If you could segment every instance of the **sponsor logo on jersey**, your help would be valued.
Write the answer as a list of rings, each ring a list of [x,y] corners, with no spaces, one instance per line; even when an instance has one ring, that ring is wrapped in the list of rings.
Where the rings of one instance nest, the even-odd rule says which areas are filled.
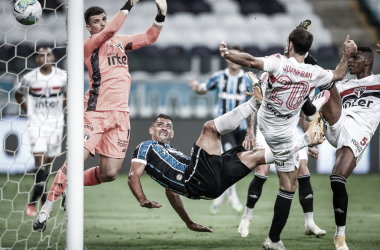
[[[113,53],[109,53],[108,55],[107,53],[108,64],[109,66],[114,65],[127,65],[127,58],[124,54],[124,56],[120,56],[117,54]]]
[[[267,107],[269,110],[270,111],[277,117],[282,118],[286,120],[287,120],[293,116],[291,114],[285,115],[284,115],[281,113],[276,109],[275,108],[273,105],[268,103],[267,106]]]
[[[123,53],[124,51],[124,50],[121,43],[118,43],[114,46],[118,48],[122,51]]]
[[[127,150],[127,148],[124,148],[122,151],[124,154]]]
[[[183,176],[180,174],[179,173],[176,177],[177,180],[180,181],[182,180]]]
[[[40,100],[36,101],[35,106],[35,108],[50,108],[54,107],[57,102],[58,101],[50,101],[50,102],[46,99],[41,99],[44,97],[41,97]]]
[[[357,149],[358,154],[359,153],[363,150],[361,146],[359,144],[355,139],[352,139],[352,142]]]
[[[84,128],[90,129],[92,132],[94,129],[94,128],[91,123],[85,123]]]
[[[348,109],[347,108],[360,106],[361,107],[365,107],[369,108],[373,101],[371,101],[364,99],[347,99],[345,100],[343,105],[344,109]]]
[[[366,88],[364,85],[363,87],[355,88],[353,92],[357,97],[359,97],[363,94],[366,89]]]
[[[125,149],[128,145],[129,141],[125,140],[119,139],[118,140],[117,144],[121,147],[125,147]]]
[[[84,141],[88,141],[91,137],[91,135],[87,133],[84,133]]]

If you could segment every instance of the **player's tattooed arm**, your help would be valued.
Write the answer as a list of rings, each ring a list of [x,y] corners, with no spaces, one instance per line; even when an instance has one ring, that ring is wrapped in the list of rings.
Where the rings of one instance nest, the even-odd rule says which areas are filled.
[[[247,131],[245,139],[242,144],[242,145],[246,150],[250,150],[254,147],[256,146],[256,140],[254,132],[254,125],[257,114],[257,110],[255,113],[248,116],[247,121]]]
[[[185,209],[181,198],[179,194],[175,193],[174,192],[167,189],[166,190],[166,195],[169,201],[173,208],[185,223],[189,229],[193,231],[204,232],[212,232],[212,230],[199,224],[193,222],[190,218]]]
[[[21,109],[25,111],[26,114],[27,112],[27,102],[23,95],[24,94],[21,94],[17,92],[15,92],[15,97],[16,101],[20,104],[21,108]]]
[[[254,69],[263,70],[264,64],[262,60],[258,58],[252,56],[246,53],[238,53],[230,51],[227,46],[225,42],[221,42],[219,48],[219,50],[221,54],[221,56],[230,61],[245,67],[248,67]]]
[[[145,164],[138,162],[132,162],[132,163],[128,178],[128,184],[132,192],[140,204],[141,207],[152,208],[160,208],[162,205],[155,201],[151,201],[147,199],[143,191],[140,179],[145,169]]]
[[[354,41],[349,39],[349,36],[347,36],[343,44],[343,53],[342,58],[336,69],[332,71],[333,73],[333,77],[332,82],[343,80],[346,74],[348,67],[348,62],[351,54],[357,51],[357,47]]]

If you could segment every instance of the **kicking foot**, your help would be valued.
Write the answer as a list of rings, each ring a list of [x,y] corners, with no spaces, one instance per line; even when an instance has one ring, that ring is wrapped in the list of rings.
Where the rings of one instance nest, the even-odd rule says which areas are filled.
[[[263,248],[267,250],[286,250],[286,248],[284,246],[283,242],[281,240],[277,242],[274,243],[269,237],[270,236],[268,236],[263,243]]]
[[[325,138],[324,137],[323,129],[324,125],[324,121],[322,117],[322,112],[319,111],[312,122],[309,125],[307,132],[310,137],[310,142],[309,146],[312,145],[318,145],[324,142]]]
[[[314,235],[318,238],[319,238],[326,235],[326,231],[321,229],[315,224],[310,224],[306,226],[305,231],[305,235],[310,236]]]
[[[308,32],[309,30],[311,25],[311,21],[309,20],[304,20],[306,21],[302,21],[296,28],[303,28],[307,30]]]
[[[310,122],[313,121],[318,112],[323,105],[327,103],[330,97],[330,91],[326,90],[325,90],[321,92],[316,96],[315,96],[312,103],[316,108],[317,112],[314,115],[310,116],[306,116],[305,119]]]
[[[35,204],[28,204],[27,208],[26,209],[26,215],[29,217],[35,217],[37,214],[35,206]]]
[[[50,212],[44,209],[41,209],[41,210],[33,223],[33,229],[37,231],[44,232],[46,228],[46,224],[48,219],[50,215]]]
[[[344,236],[340,236],[338,235],[334,237],[334,241],[335,249],[338,250],[349,250],[349,249],[346,244],[345,239],[345,237]]]
[[[66,187],[62,194],[62,198],[61,205],[64,209],[64,211],[66,211],[67,197],[67,189]]]
[[[252,98],[251,102],[254,107],[252,107],[256,110],[259,109],[263,99],[263,92],[261,84],[259,80],[255,74],[251,72],[248,72],[248,76],[250,79],[252,84],[252,88],[253,92],[247,91],[248,92],[243,92],[247,95],[252,96]]]
[[[245,219],[242,219],[238,229],[238,232],[241,237],[247,237],[249,235],[249,231],[250,221]]]

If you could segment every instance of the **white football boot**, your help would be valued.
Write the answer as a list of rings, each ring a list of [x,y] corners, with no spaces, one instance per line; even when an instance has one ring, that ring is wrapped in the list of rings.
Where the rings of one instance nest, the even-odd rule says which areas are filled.
[[[263,248],[267,250],[286,250],[286,248],[284,246],[283,242],[281,240],[277,242],[272,242],[270,238],[268,237],[270,236],[268,236],[263,243]]]
[[[309,236],[313,236],[314,235],[318,238],[319,238],[326,235],[326,231],[321,229],[314,223],[313,224],[305,225],[305,235]]]
[[[249,234],[249,228],[251,221],[243,218],[240,223],[238,230],[239,235],[242,237],[247,237]]]

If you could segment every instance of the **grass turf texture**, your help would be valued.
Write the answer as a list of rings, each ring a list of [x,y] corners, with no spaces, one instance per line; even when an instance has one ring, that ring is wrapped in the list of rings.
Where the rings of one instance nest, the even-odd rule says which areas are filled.
[[[148,198],[160,202],[163,206],[158,209],[151,209],[141,208],[130,191],[127,182],[127,174],[121,174],[115,182],[85,188],[84,235],[84,249],[95,249],[262,249],[261,244],[268,234],[273,214],[273,208],[278,189],[278,178],[272,174],[264,186],[262,195],[254,210],[252,222],[250,228],[250,235],[246,238],[239,237],[237,231],[243,212],[239,213],[235,212],[225,202],[217,215],[211,215],[209,209],[212,201],[195,201],[184,198],[184,204],[192,220],[213,229],[215,233],[198,233],[189,230],[174,211],[167,200],[163,189],[145,174],[142,179],[144,191]],[[347,186],[349,197],[349,206],[346,232],[349,249],[380,249],[380,201],[378,191],[380,187],[380,175],[355,175],[348,178]],[[328,175],[321,175],[313,174],[311,179],[314,192],[314,219],[318,226],[327,231],[327,235],[322,238],[308,237],[304,235],[304,216],[296,193],[287,224],[282,234],[281,238],[287,249],[333,249],[333,238],[335,230],[334,216],[332,206],[332,195]],[[0,220],[1,248],[25,249],[26,243],[29,248],[46,249],[49,244],[52,249],[64,249],[65,239],[63,210],[58,209],[59,201],[55,204],[53,213],[58,215],[57,219],[53,218],[49,221],[45,233],[31,232],[32,218],[27,217],[21,212],[11,212],[12,202],[0,200],[0,218],[8,218],[8,221]],[[14,199],[13,210],[25,210],[27,199],[27,194],[19,194],[14,198],[18,188],[22,191],[29,192],[32,188],[32,176],[10,176],[11,180],[20,181],[20,185],[12,182],[6,182],[7,178],[3,174],[0,178],[0,184],[3,199]],[[250,175],[237,184],[238,194],[244,205],[246,198],[247,188],[254,175]],[[26,239],[13,246],[16,235],[15,231],[3,233],[7,225],[9,230],[19,228],[17,236],[19,240]],[[50,177],[49,186],[54,178]]]

